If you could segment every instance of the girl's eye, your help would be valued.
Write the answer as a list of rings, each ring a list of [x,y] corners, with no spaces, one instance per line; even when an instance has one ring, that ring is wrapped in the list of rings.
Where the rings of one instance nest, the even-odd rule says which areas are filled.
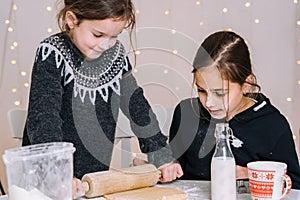
[[[198,93],[205,93],[207,92],[203,89],[198,89],[200,88],[197,89]]]
[[[99,34],[101,35],[96,34],[92,34],[95,36],[93,37],[99,38],[103,36],[104,35]]]
[[[216,92],[216,95],[219,97],[223,97],[227,94],[226,93],[225,91],[221,92]]]

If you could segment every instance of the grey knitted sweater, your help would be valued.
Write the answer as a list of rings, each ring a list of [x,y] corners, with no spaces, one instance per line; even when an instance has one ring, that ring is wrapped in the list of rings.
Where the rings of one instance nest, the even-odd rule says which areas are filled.
[[[136,81],[131,72],[131,67],[122,44],[118,41],[113,47],[103,53],[100,57],[93,61],[87,61],[65,33],[58,33],[42,41],[37,50],[32,72],[28,111],[28,115],[24,132],[23,145],[60,141],[72,142],[76,149],[74,153],[74,175],[80,179],[84,174],[108,169],[111,159],[119,109],[128,117],[132,130],[138,138],[142,152],[147,153],[149,162],[159,166],[165,163],[173,161],[170,150],[167,144],[167,137],[161,133],[157,120],[148,102],[144,96],[142,88],[138,86]]]

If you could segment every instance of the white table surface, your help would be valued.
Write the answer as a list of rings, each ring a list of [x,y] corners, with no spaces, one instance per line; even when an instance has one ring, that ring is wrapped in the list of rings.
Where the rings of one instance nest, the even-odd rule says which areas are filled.
[[[210,182],[208,181],[196,181],[178,180],[180,181],[175,181],[171,183],[158,184],[154,187],[169,187],[176,188],[183,191],[187,193],[188,197],[188,200],[210,200]],[[292,191],[283,199],[286,200],[300,200],[300,190],[298,190],[292,189]],[[250,194],[246,193],[244,194],[238,194],[237,196],[237,200],[251,200],[251,198]],[[0,196],[0,200],[8,200],[8,196]],[[91,198],[94,200],[104,200],[104,198],[100,197],[98,198]],[[80,198],[80,200],[83,200],[87,198],[85,198]]]

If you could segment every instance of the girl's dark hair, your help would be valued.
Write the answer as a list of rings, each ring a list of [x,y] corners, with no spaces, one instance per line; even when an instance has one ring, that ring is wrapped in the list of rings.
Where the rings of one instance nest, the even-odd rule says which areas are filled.
[[[222,78],[240,84],[247,83],[253,86],[254,90],[252,91],[260,91],[260,86],[256,82],[256,78],[252,71],[250,55],[248,47],[243,38],[233,32],[227,31],[220,31],[212,34],[205,39],[199,48],[194,59],[193,66],[193,73],[195,73],[198,69],[209,66],[215,66],[220,71]],[[246,80],[249,75],[253,76],[254,80],[250,82]],[[250,93],[247,95],[252,97]]]
[[[82,20],[102,20],[112,18],[123,20],[127,20],[127,24],[126,28],[130,29],[130,33],[134,29],[136,21],[135,16],[135,11],[133,3],[129,0],[64,0],[65,5],[60,11],[57,16],[58,24],[61,31],[69,31],[70,29],[65,21],[66,15],[66,11],[72,11],[76,16],[78,20],[78,24],[80,24]]]

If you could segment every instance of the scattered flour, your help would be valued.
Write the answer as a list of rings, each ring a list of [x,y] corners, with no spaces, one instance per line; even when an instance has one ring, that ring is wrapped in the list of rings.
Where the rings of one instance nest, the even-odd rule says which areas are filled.
[[[26,200],[53,200],[45,195],[37,189],[35,188],[30,191],[27,191],[24,189],[15,185],[12,185],[9,191],[9,200],[21,200],[19,199]]]

